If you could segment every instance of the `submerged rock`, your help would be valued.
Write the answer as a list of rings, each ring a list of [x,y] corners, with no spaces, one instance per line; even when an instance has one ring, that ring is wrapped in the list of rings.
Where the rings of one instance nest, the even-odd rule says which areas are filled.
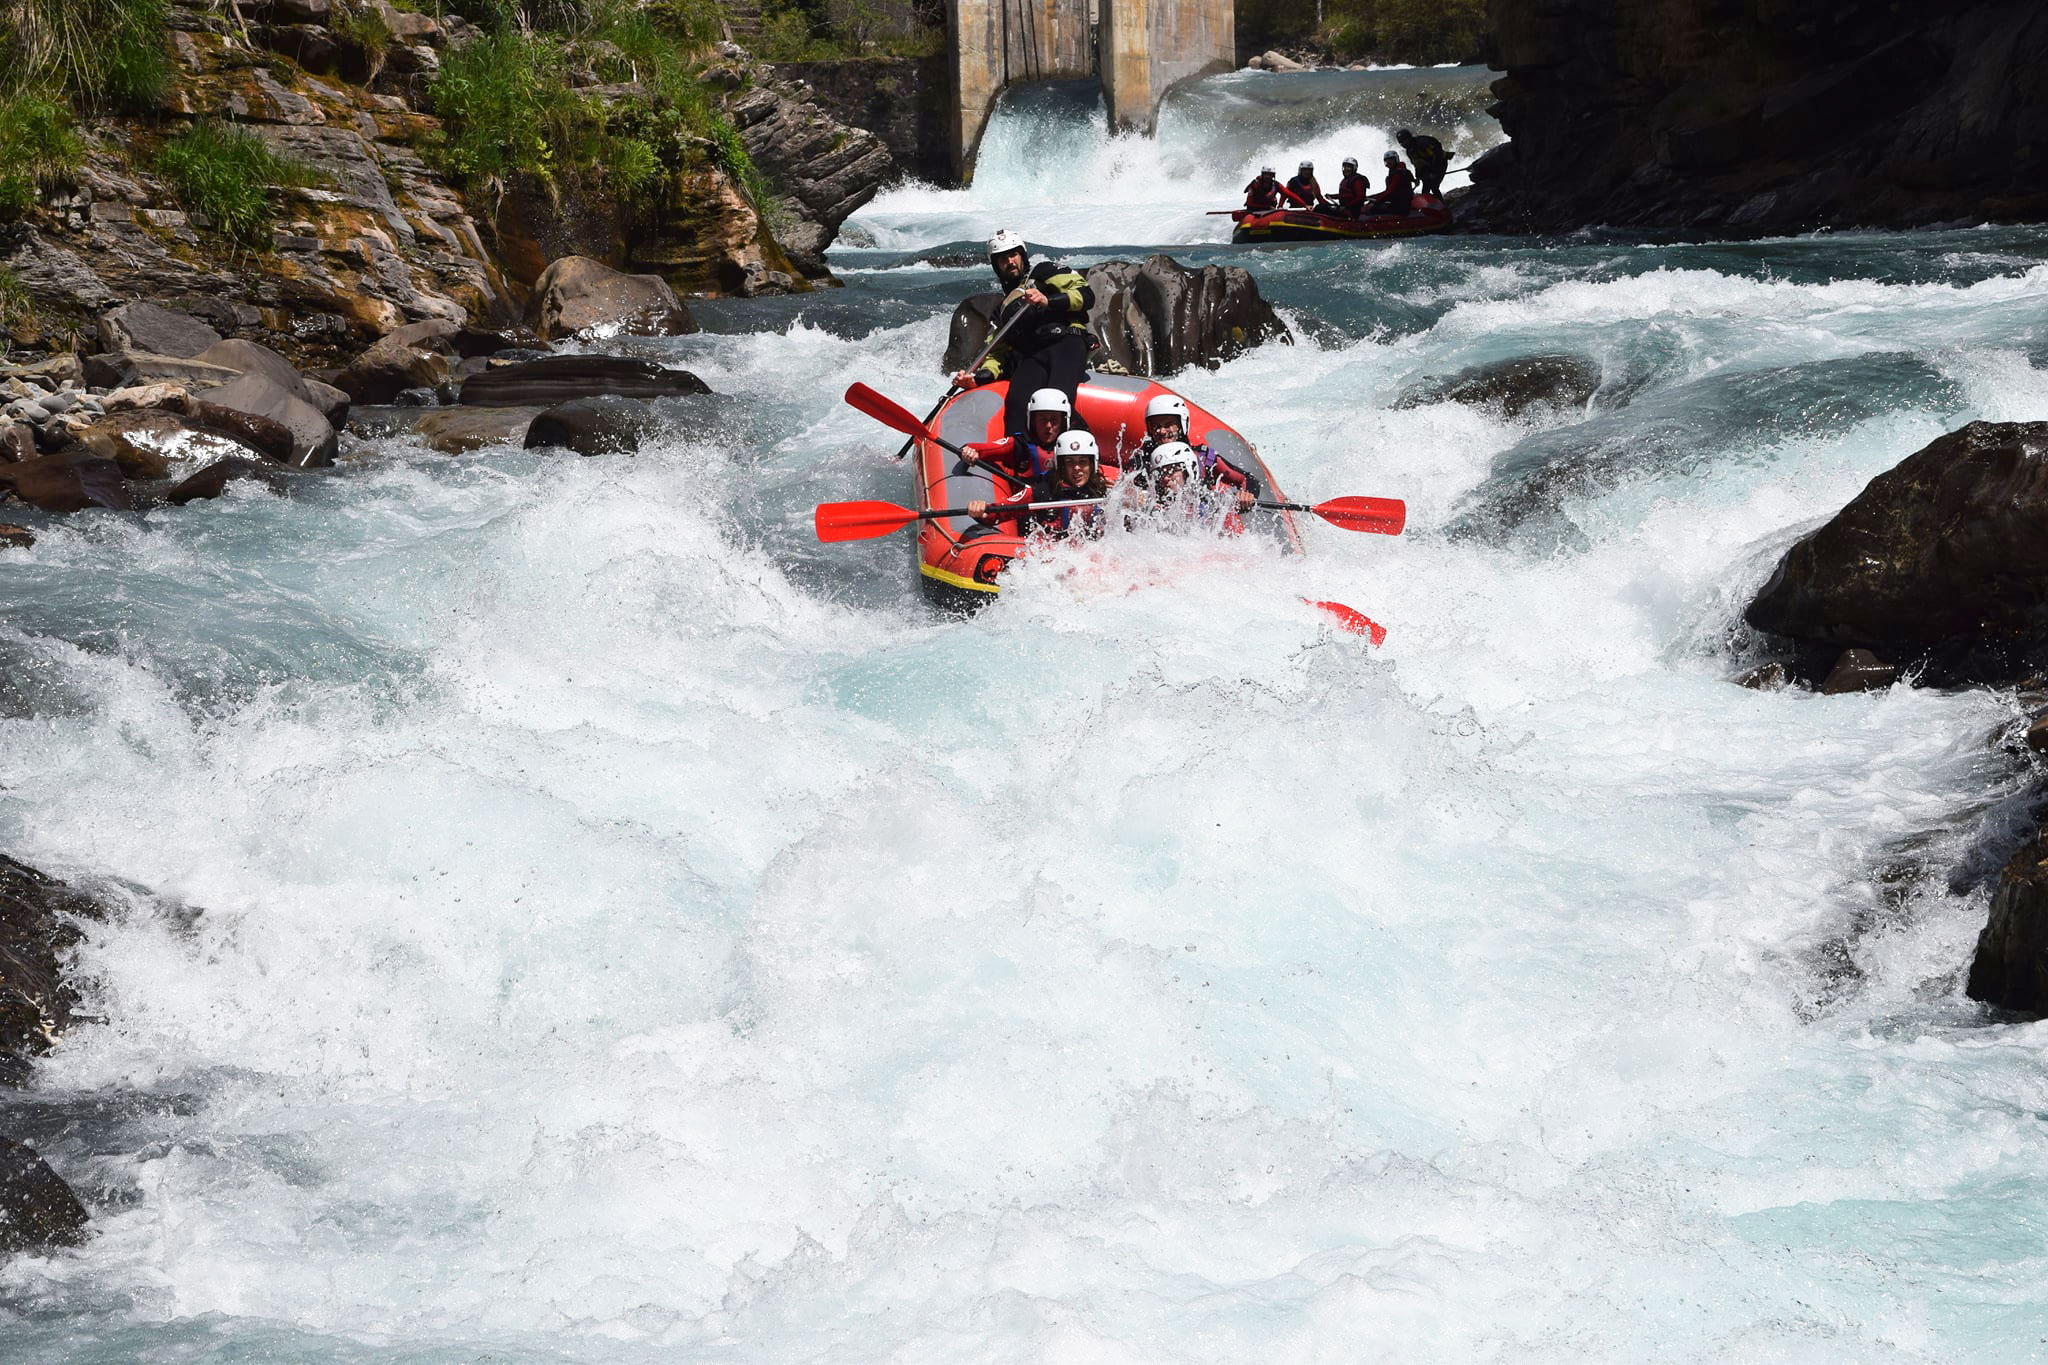
[[[646,402],[628,398],[609,396],[574,400],[551,407],[535,418],[526,434],[525,443],[528,448],[561,448],[586,456],[631,452],[660,426],[653,408]]]
[[[89,1219],[87,1210],[65,1182],[32,1148],[0,1136],[0,1254],[79,1244]]]
[[[118,462],[82,449],[0,465],[0,488],[39,510],[56,513],[71,513],[95,507],[127,511],[133,504],[123,485],[123,472]]]
[[[79,938],[76,920],[104,918],[105,906],[61,881],[5,855],[0,855],[0,1082],[18,1084],[26,1073],[27,1059],[47,1051],[70,1021],[78,997],[63,977],[62,956]]]
[[[568,256],[552,262],[537,280],[528,309],[528,323],[543,340],[582,335],[599,330],[646,336],[684,335],[698,331],[698,325],[667,282],[657,275],[627,275],[586,256]]]
[[[1404,392],[1393,406],[1403,409],[1445,402],[1488,407],[1512,420],[1537,407],[1560,409],[1584,408],[1600,387],[1604,373],[1597,363],[1578,355],[1556,354],[1524,357],[1474,366],[1448,376],[1427,378]]]
[[[460,407],[420,409],[408,433],[430,448],[448,454],[463,454],[493,445],[528,445],[529,426],[543,410],[537,406],[464,406]]]
[[[460,401],[467,406],[550,406],[575,399],[613,395],[636,398],[654,398],[711,392],[708,386],[694,374],[635,358],[594,355],[562,355],[494,368],[463,382]]]
[[[1097,298],[1088,320],[1103,355],[1133,374],[1165,377],[1195,365],[1211,368],[1271,339],[1292,344],[1292,335],[1260,293],[1256,279],[1240,267],[1209,265],[1193,271],[1161,253],[1141,263],[1109,262],[1090,268],[1085,275]],[[1000,296],[994,292],[969,297],[955,308],[942,368],[950,372],[969,364],[986,344]]]
[[[275,462],[243,456],[227,456],[212,462],[165,491],[164,502],[180,507],[193,501],[219,498],[229,483],[241,480],[255,480],[278,492],[286,492],[293,474]]]
[[[1877,478],[1828,523],[1792,546],[1744,614],[1751,627],[1805,645],[1863,650],[1920,669],[1937,685],[2014,682],[2048,663],[2048,423],[1976,423],[1938,439]]]

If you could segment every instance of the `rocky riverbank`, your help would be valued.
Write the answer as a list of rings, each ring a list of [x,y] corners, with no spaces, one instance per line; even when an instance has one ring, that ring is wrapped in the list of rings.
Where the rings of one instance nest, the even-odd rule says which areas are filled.
[[[1492,0],[1498,102],[1492,109],[1510,139],[1476,163],[1472,188],[1452,196],[1460,224],[1471,231],[1556,232],[1601,225],[1727,237],[1853,226],[1906,226],[2048,219],[2048,12],[2028,0],[1963,0],[1943,6],[1902,7],[1880,0],[1835,0],[1799,7],[1731,7],[1706,0]]]

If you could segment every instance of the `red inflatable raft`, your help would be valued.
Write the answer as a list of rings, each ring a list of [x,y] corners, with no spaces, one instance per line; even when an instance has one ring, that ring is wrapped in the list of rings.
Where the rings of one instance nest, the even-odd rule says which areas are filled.
[[[930,602],[952,610],[973,609],[995,598],[1003,569],[1026,548],[1013,520],[987,526],[963,515],[921,522],[915,545],[921,583]],[[1151,397],[1174,391],[1148,378],[1089,373],[1077,393],[1077,415],[1098,440],[1105,464],[1117,464],[1144,439],[1144,410]],[[1015,491],[1015,485],[963,460],[932,441],[919,439],[914,454],[917,509],[959,508],[976,499],[994,500]],[[963,392],[948,402],[931,426],[941,438],[958,446],[1000,438],[1007,382],[1000,382]],[[1285,496],[1251,444],[1215,416],[1189,400],[1189,437],[1261,479],[1267,500],[1282,501]],[[1278,535],[1289,549],[1300,552],[1301,540],[1291,512],[1260,511],[1251,514],[1250,529]]]
[[[1284,209],[1266,212],[1238,211],[1232,215],[1237,224],[1232,237],[1233,243],[1289,242],[1371,239],[1419,235],[1444,231],[1452,225],[1451,213],[1441,197],[1417,194],[1412,197],[1413,209],[1407,214],[1378,213],[1355,219],[1298,209]]]

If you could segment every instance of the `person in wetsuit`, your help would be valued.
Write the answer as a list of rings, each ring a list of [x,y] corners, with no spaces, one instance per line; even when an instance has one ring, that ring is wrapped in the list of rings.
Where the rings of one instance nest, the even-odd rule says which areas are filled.
[[[1341,216],[1354,219],[1360,216],[1370,193],[1370,183],[1368,178],[1359,173],[1357,158],[1348,156],[1343,163],[1343,175],[1338,188],[1336,202]]]
[[[1028,485],[1000,501],[976,500],[967,503],[968,514],[985,525],[1016,518],[1020,532],[1032,531],[1054,538],[1101,535],[1100,506],[1053,508],[1005,517],[1000,510],[1004,505],[1101,498],[1107,497],[1109,481],[1101,464],[1096,439],[1087,431],[1068,431],[1055,441],[1053,470],[1030,481]]]
[[[1025,483],[1050,471],[1052,467],[1052,449],[1058,437],[1072,424],[1072,407],[1067,395],[1056,389],[1046,388],[1033,393],[1027,404],[1027,429],[994,440],[967,444],[963,448],[972,456],[1001,470],[1015,483]]]
[[[1299,164],[1298,173],[1286,183],[1285,193],[1292,202],[1303,209],[1314,211],[1321,207],[1322,193],[1314,174],[1313,162],[1304,161]]]
[[[1146,410],[1146,438],[1134,454],[1130,469],[1142,485],[1150,481],[1156,452],[1169,445],[1183,445],[1190,450],[1197,462],[1196,468],[1205,489],[1231,489],[1239,508],[1248,507],[1262,493],[1262,486],[1257,477],[1226,459],[1205,443],[1193,444],[1187,428],[1188,412],[1186,401],[1175,394],[1158,394],[1149,401]]]
[[[1397,153],[1390,151],[1385,154],[1387,184],[1382,193],[1368,200],[1367,213],[1406,214],[1412,211],[1414,181]]]
[[[956,387],[969,388],[1008,379],[1003,431],[1026,431],[1029,395],[1047,387],[1059,390],[1073,403],[1092,347],[1086,319],[1096,296],[1083,275],[1066,266],[1048,261],[1031,264],[1023,239],[1007,229],[997,232],[989,243],[990,264],[1006,292],[992,325],[997,328],[1016,317],[1008,332],[977,369],[953,375]]]
[[[1448,155],[1441,142],[1433,136],[1414,134],[1403,128],[1397,132],[1396,138],[1412,163],[1423,194],[1435,196],[1440,194],[1442,180],[1448,169]]]
[[[1282,204],[1282,188],[1277,179],[1277,173],[1274,167],[1264,166],[1256,178],[1245,187],[1245,210],[1253,212],[1266,212],[1279,209]]]

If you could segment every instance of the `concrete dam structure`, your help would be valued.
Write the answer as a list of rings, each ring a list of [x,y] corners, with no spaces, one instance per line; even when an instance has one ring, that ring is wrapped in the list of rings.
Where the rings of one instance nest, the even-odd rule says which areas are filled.
[[[1174,84],[1191,77],[1232,69],[1235,56],[1235,0],[951,0],[948,25],[953,81],[953,146],[955,171],[963,180],[971,176],[976,150],[986,121],[1002,91],[1014,84],[1051,80],[1100,78],[1113,130],[1150,132],[1161,99]]]

